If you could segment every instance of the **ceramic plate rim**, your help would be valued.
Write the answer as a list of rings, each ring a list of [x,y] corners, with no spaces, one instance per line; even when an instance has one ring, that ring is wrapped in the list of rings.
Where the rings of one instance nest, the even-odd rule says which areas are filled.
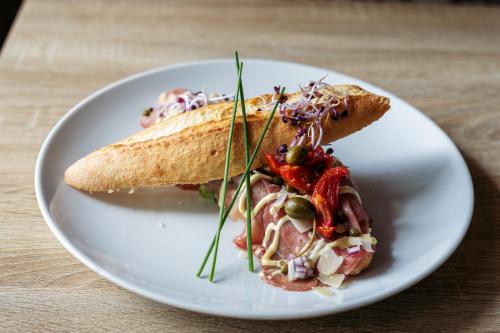
[[[466,213],[464,222],[458,236],[446,250],[424,270],[415,275],[399,286],[360,298],[348,304],[338,304],[335,309],[329,308],[318,310],[304,311],[297,315],[292,314],[278,315],[255,316],[229,309],[223,310],[196,305],[192,303],[180,301],[168,296],[159,294],[137,286],[107,271],[98,265],[90,258],[81,252],[66,236],[53,219],[49,211],[47,201],[43,194],[42,177],[42,171],[45,164],[45,156],[57,133],[77,112],[94,99],[123,84],[158,72],[167,71],[185,67],[233,62],[233,59],[219,58],[215,59],[202,60],[178,63],[150,69],[133,74],[105,86],[92,93],[76,104],[58,120],[49,132],[42,145],[36,161],[34,178],[36,198],[43,217],[52,232],[60,243],[75,257],[86,266],[101,276],[127,290],[158,302],[191,311],[207,314],[228,317],[257,320],[279,320],[308,318],[343,312],[372,304],[392,296],[414,285],[428,276],[443,264],[455,251],[463,240],[471,222],[474,204],[474,195],[472,179],[465,160],[456,146],[444,131],[425,114],[395,95],[377,86],[379,90],[393,98],[397,98],[405,106],[430,121],[443,138],[447,140],[458,156],[461,166],[467,177],[467,195],[470,199],[469,204],[465,209]],[[356,78],[342,73],[335,70],[327,69],[300,63],[260,58],[245,58],[244,61],[259,62],[271,62],[286,65],[301,66],[312,69],[319,69],[329,72],[333,72],[350,77],[371,86],[376,86]]]

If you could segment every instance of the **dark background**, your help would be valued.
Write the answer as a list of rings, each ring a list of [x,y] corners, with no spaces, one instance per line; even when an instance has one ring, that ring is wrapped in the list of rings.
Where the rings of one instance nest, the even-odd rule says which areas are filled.
[[[9,30],[14,20],[20,6],[23,0],[4,0],[0,2],[0,49],[1,49],[6,38]]]

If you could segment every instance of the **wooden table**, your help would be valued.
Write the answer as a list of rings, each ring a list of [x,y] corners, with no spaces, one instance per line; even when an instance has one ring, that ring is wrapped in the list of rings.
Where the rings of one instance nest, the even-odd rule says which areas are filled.
[[[24,4],[2,52],[0,60],[0,332],[57,331],[183,331],[210,332],[233,331],[287,332],[330,331],[341,332],[378,331],[500,331],[500,7],[414,5],[406,4],[335,3],[321,1],[247,1],[243,2],[229,1],[57,1],[27,0]],[[117,287],[83,266],[58,243],[43,221],[34,196],[33,179],[34,165],[41,143],[52,126],[72,105],[93,91],[126,75],[156,66],[203,58],[230,57],[235,48],[245,57],[276,58],[307,63],[338,70],[371,82],[397,94],[425,112],[445,130],[456,143],[466,159],[474,179],[476,202],[472,225],[463,243],[451,259],[427,279],[399,295],[362,309],[320,319],[283,322],[252,322],[201,315],[158,304]]]

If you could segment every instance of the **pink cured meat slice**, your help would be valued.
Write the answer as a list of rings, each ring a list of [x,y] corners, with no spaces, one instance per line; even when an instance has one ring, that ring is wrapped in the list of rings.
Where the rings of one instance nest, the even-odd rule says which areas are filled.
[[[299,233],[291,223],[285,223],[281,229],[280,234],[280,242],[277,254],[278,258],[287,258],[291,255],[293,256],[303,248],[308,241],[308,237],[307,233]],[[252,227],[252,243],[256,245],[261,245],[264,237],[265,230],[270,223],[276,223],[285,214],[283,209],[279,210],[276,215],[271,214],[270,209],[272,205],[273,201],[264,206],[255,217]],[[279,192],[280,187],[270,183],[265,180],[261,180],[252,186],[252,205],[254,206],[264,197],[270,193]],[[236,246],[244,250],[247,248],[246,241],[246,227],[243,232],[235,238],[234,242]],[[239,211],[233,207],[231,214],[231,218],[235,220],[239,219],[246,220]],[[227,196],[226,202],[230,202],[237,186],[238,182],[234,182]]]
[[[339,206],[347,217],[349,228],[353,228],[363,233],[368,233],[369,227],[369,218],[366,212],[361,203],[354,194],[346,193],[339,196]],[[346,177],[341,180],[340,186],[349,186],[356,189],[355,184],[350,177]]]
[[[279,274],[271,274],[276,270],[270,268],[264,267],[263,272],[262,279],[273,286],[281,288],[288,291],[307,291],[319,285],[319,281],[315,278],[310,278],[302,280],[289,281],[287,276],[281,273]]]
[[[274,223],[285,214],[281,211],[274,217],[270,212],[270,208],[273,202],[270,202],[263,207],[257,214],[252,225],[252,243],[258,245],[262,243],[266,227],[270,223]],[[263,179],[252,185],[252,208],[264,197],[270,193],[280,192],[280,187],[270,183]],[[246,227],[241,234],[235,238],[234,243],[242,249],[246,249]],[[237,200],[231,212],[231,218],[234,220],[240,219],[245,221],[245,217],[242,216],[237,207],[238,201]],[[226,200],[226,202],[230,202],[235,191],[230,191]],[[234,186],[236,189],[237,182],[235,182]]]
[[[336,254],[344,257],[343,261],[336,273],[340,274],[351,275],[357,275],[362,271],[369,266],[373,258],[373,253],[366,252],[364,249],[361,249],[359,253],[355,254],[349,254],[346,249],[341,250],[335,249]]]

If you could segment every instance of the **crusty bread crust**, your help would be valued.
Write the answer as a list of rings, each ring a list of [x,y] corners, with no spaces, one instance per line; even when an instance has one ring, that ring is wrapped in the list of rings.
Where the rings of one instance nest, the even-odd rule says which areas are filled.
[[[211,180],[223,178],[226,149],[233,103],[229,102],[211,105],[192,111],[180,114],[150,127],[132,136],[100,149],[80,159],[67,169],[64,176],[66,183],[78,189],[92,192],[126,188],[156,187],[162,185],[206,183]],[[323,118],[324,135],[321,143],[328,143],[360,130],[380,118],[390,108],[389,99],[368,92],[356,86],[348,85],[335,85],[332,90],[322,91],[325,99],[334,94],[343,100],[347,94],[348,116],[335,121],[328,117]],[[250,145],[253,150],[271,111],[259,111],[261,103],[271,101],[272,95],[265,95],[245,101]],[[297,128],[284,123],[277,111],[261,147],[261,151],[272,152],[277,146],[293,141]],[[230,164],[230,177],[243,173],[245,169],[242,118],[240,113],[236,119]],[[263,154],[259,153],[252,166],[256,168],[264,164]],[[300,92],[288,95],[289,101],[294,101],[300,97]]]

